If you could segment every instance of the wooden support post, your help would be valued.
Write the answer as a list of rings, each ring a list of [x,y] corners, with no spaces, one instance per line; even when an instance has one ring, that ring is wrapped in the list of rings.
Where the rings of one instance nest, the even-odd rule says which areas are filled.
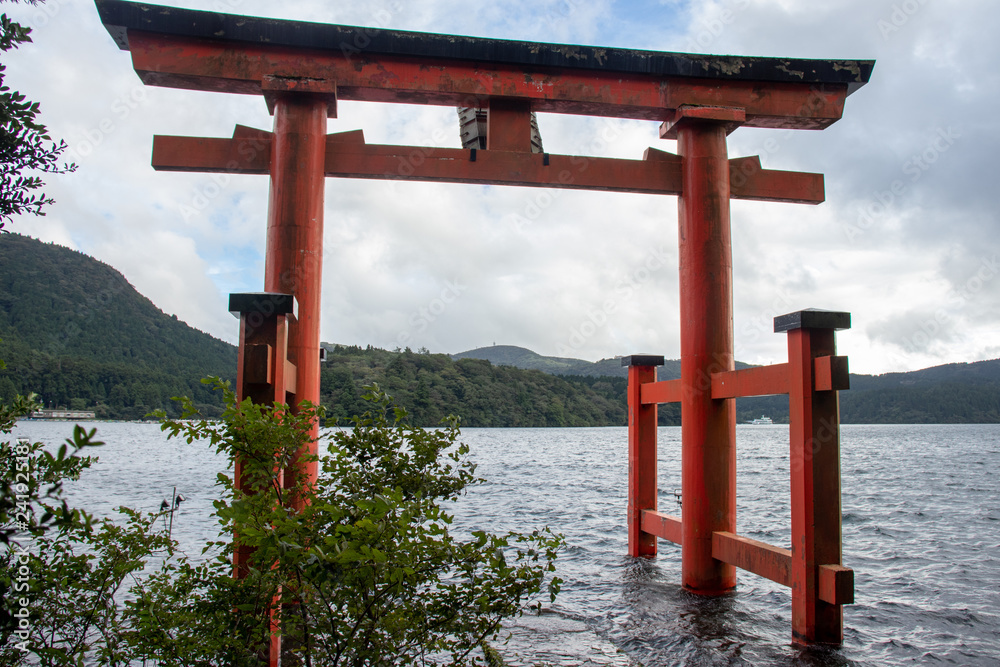
[[[642,530],[643,510],[657,510],[657,404],[642,404],[641,385],[656,382],[656,367],[664,364],[664,356],[644,355],[634,355],[622,358],[622,366],[628,366],[628,497],[627,512],[629,555],[635,557],[654,557],[657,553],[656,536]]]
[[[290,324],[295,321],[296,303],[293,295],[278,293],[243,293],[230,295],[229,311],[240,319],[240,333],[237,372],[237,399],[241,401],[249,397],[252,402],[267,405],[286,402],[287,392],[294,383],[295,369],[287,360],[288,334]],[[233,536],[237,543],[234,553],[234,578],[244,578],[248,571],[248,560],[253,551],[238,544],[238,538]],[[238,456],[234,464],[234,483],[239,490],[246,491],[242,477],[242,462]]]
[[[288,396],[295,391],[296,367],[288,361],[289,326],[295,322],[297,306],[294,295],[279,293],[244,293],[230,295],[229,311],[240,318],[240,334],[237,373],[237,399],[241,401],[248,398],[254,403],[269,405],[288,402]],[[248,576],[253,549],[241,544],[238,534],[234,534],[233,577],[239,579]],[[266,662],[271,667],[278,665],[281,646],[276,617],[272,614],[270,622],[271,639],[266,655],[260,656],[262,664]],[[241,491],[253,493],[254,489],[248,488],[243,478],[243,461],[238,455],[234,462],[234,485]],[[283,483],[284,471],[279,470],[279,483]]]
[[[660,131],[665,136],[676,136],[683,163],[682,193],[679,198],[679,223],[682,462],[682,580],[684,588],[697,594],[716,595],[732,589],[736,583],[736,568],[712,557],[712,538],[714,531],[736,532],[736,488],[735,401],[712,398],[712,373],[734,369],[729,164],[725,136],[745,117],[739,109],[698,108],[689,113],[682,108]]]
[[[270,181],[265,268],[265,289],[293,293],[299,304],[297,323],[289,332],[288,353],[298,370],[294,394],[288,402],[294,411],[302,401],[318,406],[320,397],[320,316],[323,248],[323,216],[327,118],[335,113],[336,85],[332,82],[265,76],[261,90],[274,117],[272,150],[270,156]],[[316,456],[318,424],[313,423],[308,451],[300,451],[284,471],[283,486],[290,490],[301,484],[314,485],[318,475],[317,460],[303,461],[303,455]],[[294,646],[287,644],[284,648],[272,617],[272,638],[269,665],[275,667],[283,660],[293,659]],[[291,511],[302,511],[307,501],[307,496],[289,491],[287,504]]]
[[[512,151],[526,153],[531,153],[531,109],[530,102],[526,100],[496,98],[490,100],[487,121],[487,150]]]
[[[823,591],[823,566],[838,566],[826,569],[833,573],[842,568],[842,544],[838,389],[846,389],[846,365],[841,373],[828,374],[822,370],[831,368],[830,358],[835,358],[835,330],[850,328],[850,313],[806,310],[774,318],[775,332],[788,332],[789,368],[790,453],[792,542],[791,555],[791,573],[793,642],[842,644],[843,636],[843,613],[841,605],[823,601],[823,597],[830,599],[833,594]],[[845,577],[843,588],[854,588]],[[821,369],[820,378],[816,372],[817,367]]]
[[[268,213],[265,270],[265,290],[294,294],[299,306],[297,322],[289,334],[288,353],[298,370],[297,385],[289,402],[294,406],[303,401],[319,404],[320,360],[320,301],[322,280],[324,176],[326,141],[326,123],[330,107],[329,95],[277,91],[268,100],[274,112],[273,142],[270,165],[271,182]],[[313,461],[293,464],[285,471],[285,487],[293,487],[301,476],[308,484],[315,483],[318,465]],[[290,508],[301,511],[304,502],[303,498],[291,497]],[[318,425],[314,425],[313,440],[318,432]]]

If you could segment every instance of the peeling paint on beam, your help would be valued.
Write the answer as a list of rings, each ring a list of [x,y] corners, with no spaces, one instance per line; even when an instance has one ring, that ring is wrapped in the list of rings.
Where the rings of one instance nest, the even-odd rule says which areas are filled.
[[[276,48],[312,49],[338,53],[360,59],[379,56],[414,57],[425,61],[435,59],[497,64],[525,68],[554,68],[643,75],[659,77],[704,78],[740,81],[787,82],[847,86],[849,93],[864,85],[870,77],[875,61],[798,59],[692,54],[574,45],[539,43],[271,19],[165,7],[119,0],[95,0],[102,21],[121,49],[130,49],[129,31],[145,31],[174,36],[219,40],[244,46],[267,45]]]

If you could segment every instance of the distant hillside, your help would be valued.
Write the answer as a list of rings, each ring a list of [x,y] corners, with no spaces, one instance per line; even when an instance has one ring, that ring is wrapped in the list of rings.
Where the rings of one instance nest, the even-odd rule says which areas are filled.
[[[850,374],[851,390],[840,392],[841,422],[847,424],[884,423],[1000,423],[1000,359],[970,363],[951,364],[905,373],[892,373],[874,376]],[[784,423],[788,421],[788,396],[771,396],[757,398],[739,399],[737,403],[741,420],[764,414]]]
[[[207,405],[218,405],[218,398],[199,381],[209,375],[233,377],[236,365],[236,348],[167,315],[136,291],[117,270],[84,254],[16,234],[0,233],[0,357],[8,366],[0,372],[0,398],[33,391],[48,405],[95,409],[101,417],[140,418],[153,408],[171,407],[170,397],[185,394]]]
[[[851,374],[851,389],[840,393],[842,423],[1000,423],[1000,359],[970,363],[951,364],[903,373],[891,373],[878,376]],[[535,369],[548,373],[562,375],[627,377],[627,368],[621,367],[619,358],[592,362],[569,358],[546,357],[521,347],[500,345],[480,348],[457,354],[452,358],[472,358],[489,360],[493,364]],[[788,400],[786,395],[737,399],[737,419],[744,422],[764,414],[779,422],[788,422]],[[680,378],[680,360],[668,360],[658,371],[658,377],[663,380]],[[736,362],[737,368],[746,368],[747,364]],[[675,419],[670,415],[666,423],[674,423]],[[661,412],[669,408],[661,405]]]
[[[176,409],[169,397],[188,394],[211,416],[219,410],[219,397],[199,382],[208,374],[233,378],[236,364],[235,347],[194,329],[159,310],[132,287],[118,271],[81,253],[14,234],[0,234],[0,357],[8,366],[0,372],[0,398],[9,399],[16,393],[37,392],[46,405],[93,410],[105,418],[140,418],[154,408]],[[414,424],[433,426],[449,413],[461,415],[465,426],[624,426],[627,371],[616,357],[594,363],[578,359],[547,357],[516,346],[489,346],[451,356],[324,344],[331,353],[321,372],[321,397],[332,419],[344,419],[365,408],[360,398],[364,384],[378,383],[412,414]],[[908,373],[851,376],[851,390],[840,393],[843,423],[1000,423],[1000,360],[962,364],[950,364]],[[738,399],[737,416],[740,422],[765,414],[777,421],[788,421],[787,396]],[[679,425],[679,405],[660,407],[660,424]],[[680,377],[679,360],[668,360],[658,373],[661,380]]]
[[[537,370],[550,374],[600,377],[604,376],[627,378],[627,367],[622,367],[620,356],[593,362],[579,359],[543,356],[525,348],[506,345],[493,345],[451,355],[453,359],[471,358],[490,361],[494,365],[511,366],[524,369]],[[665,365],[659,369],[658,374],[661,379],[675,379],[680,377],[680,364],[678,360],[666,360]]]
[[[364,409],[360,398],[363,386],[376,383],[409,412],[415,425],[435,426],[448,414],[460,415],[463,426],[476,427],[603,426],[626,426],[625,377],[558,376],[532,369],[522,369],[509,365],[495,365],[488,360],[469,358],[454,359],[443,354],[392,352],[375,348],[324,344],[328,351],[328,359],[321,373],[321,397],[331,419],[344,419]],[[664,424],[676,416],[675,411],[666,408],[663,413]]]

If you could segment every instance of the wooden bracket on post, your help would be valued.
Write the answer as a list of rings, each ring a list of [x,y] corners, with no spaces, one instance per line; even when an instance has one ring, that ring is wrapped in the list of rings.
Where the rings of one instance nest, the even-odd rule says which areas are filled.
[[[255,403],[270,404],[287,402],[287,395],[295,393],[295,367],[287,360],[288,324],[296,318],[297,304],[294,296],[288,294],[262,292],[230,294],[229,311],[240,319],[240,338],[237,374],[237,395],[239,400],[249,397]]]
[[[660,138],[665,139],[678,139],[678,130],[682,125],[694,122],[710,122],[724,125],[726,134],[730,134],[746,122],[746,111],[741,108],[713,106],[681,105],[670,113],[670,117],[660,125]]]
[[[530,153],[532,149],[531,105],[529,101],[525,101],[501,98],[490,99],[487,117],[487,150],[491,150]]]
[[[327,103],[327,118],[337,118],[337,86],[335,81],[314,78],[298,75],[284,75],[276,73],[270,73],[263,76],[261,82],[261,88],[269,113],[273,115],[277,98],[286,95],[294,95],[320,99]]]

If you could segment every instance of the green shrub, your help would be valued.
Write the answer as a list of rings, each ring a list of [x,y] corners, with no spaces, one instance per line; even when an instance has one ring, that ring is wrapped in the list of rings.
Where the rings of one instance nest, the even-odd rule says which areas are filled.
[[[561,582],[551,574],[562,538],[547,530],[497,535],[478,530],[459,536],[444,505],[478,482],[467,446],[459,443],[458,419],[450,418],[442,428],[427,430],[408,426],[406,413],[374,386],[364,398],[370,408],[347,428],[336,430],[322,457],[298,454],[315,443],[310,428],[321,411],[307,405],[292,410],[238,402],[227,384],[211,380],[225,395],[226,408],[220,421],[196,420],[195,404],[183,398],[184,418],[162,422],[170,436],[202,441],[241,465],[243,489],[226,473],[217,477],[221,492],[215,503],[220,532],[197,562],[175,551],[175,543],[156,529],[156,517],[122,509],[126,522],[99,521],[61,505],[52,505],[35,519],[31,567],[31,648],[42,665],[76,665],[92,659],[109,666],[144,661],[166,666],[257,665],[266,657],[272,629],[282,636],[283,664],[325,665],[488,664],[482,646],[499,635],[502,619],[520,614],[544,589],[553,600]],[[50,499],[60,497],[59,483],[90,466],[90,459],[75,455],[94,435],[80,432],[54,457],[33,446],[34,460],[49,460]],[[318,460],[322,472],[314,486],[283,486],[280,470],[303,460]],[[1,664],[23,664],[27,657],[18,645],[13,616],[4,628]],[[0,566],[0,582],[15,582],[18,553],[12,541]],[[247,576],[234,579],[232,561],[236,547],[249,553]],[[292,498],[307,500],[300,512],[288,509]],[[41,486],[31,491],[38,500]]]

